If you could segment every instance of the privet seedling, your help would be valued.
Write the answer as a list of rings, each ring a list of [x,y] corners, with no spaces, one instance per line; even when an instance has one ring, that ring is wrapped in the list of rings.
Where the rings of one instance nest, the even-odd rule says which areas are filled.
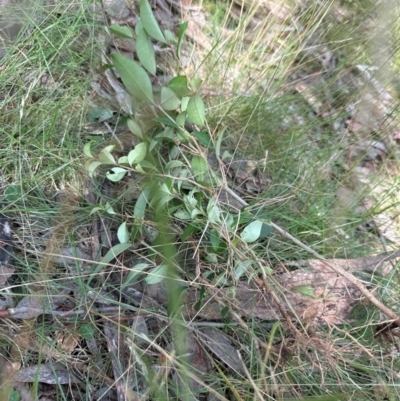
[[[157,90],[153,88],[149,75],[156,75],[157,67],[153,41],[157,41],[160,46],[176,46],[175,57],[179,65],[182,42],[187,26],[187,21],[180,25],[177,39],[169,32],[163,32],[157,22],[147,0],[142,0],[140,4],[140,19],[134,31],[127,26],[111,25],[110,29],[112,34],[125,38],[134,38],[136,42],[136,51],[139,62],[133,60],[120,54],[112,54],[110,58],[111,64],[118,74],[126,90],[133,99],[132,112],[128,117],[127,124],[129,129],[138,139],[136,146],[126,154],[116,158],[114,145],[105,146],[95,158],[91,151],[89,142],[84,148],[84,152],[87,157],[86,168],[90,176],[94,175],[99,166],[110,166],[105,177],[114,182],[119,182],[128,174],[140,174],[148,178],[143,186],[133,211],[136,225],[142,224],[147,211],[158,213],[163,212],[181,221],[183,228],[182,240],[199,231],[205,231],[210,244],[210,254],[225,251],[227,242],[233,240],[241,240],[248,243],[253,242],[265,235],[265,224],[251,215],[247,225],[239,237],[235,234],[243,220],[241,215],[222,208],[217,195],[223,181],[211,170],[204,148],[212,149],[219,156],[224,130],[214,142],[206,130],[201,130],[206,124],[204,101],[199,92],[202,80],[184,75],[173,77],[167,85]],[[129,248],[129,244],[134,236],[129,230],[127,222],[123,222],[117,231],[120,244],[115,245],[104,257],[96,268],[97,271],[112,258]],[[164,279],[166,268],[165,264],[160,264],[145,279],[150,283],[155,283]],[[252,267],[252,261],[246,260],[236,264],[234,276],[237,280]],[[144,108],[151,109],[154,115],[150,130],[137,117]],[[103,211],[116,214],[108,202],[104,207],[99,205],[92,209],[92,213]],[[187,131],[187,126],[196,128],[191,132]],[[138,277],[135,272],[131,278]]]

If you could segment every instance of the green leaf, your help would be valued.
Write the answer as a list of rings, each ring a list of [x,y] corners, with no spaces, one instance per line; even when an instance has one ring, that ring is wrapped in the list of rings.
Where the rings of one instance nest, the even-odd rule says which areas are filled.
[[[91,142],[89,142],[84,146],[83,151],[86,156],[90,158],[94,158],[91,152]]]
[[[136,24],[135,28],[135,32],[137,36],[140,32],[140,31],[144,29],[143,25],[140,19]]]
[[[221,313],[221,317],[223,318],[226,318],[230,310],[229,306],[226,306],[222,308],[220,312]]]
[[[186,112],[187,108],[190,98],[191,97],[183,97],[181,101],[181,110],[182,112]]]
[[[13,185],[9,185],[6,190],[4,194],[5,197],[8,203],[9,202],[10,203],[15,202],[20,199],[21,199],[23,195],[22,190],[20,186]]]
[[[127,227],[126,222],[123,222],[119,227],[117,232],[117,236],[120,243],[128,243],[130,239],[130,235],[128,230]]]
[[[178,126],[179,126],[183,128],[185,124],[186,120],[186,112],[182,112],[178,114],[175,120]]]
[[[165,125],[173,127],[179,130],[182,128],[178,125],[177,125],[175,121],[170,118],[162,117],[159,118],[152,119],[154,120],[152,121],[158,122]]]
[[[123,38],[133,38],[133,34],[131,29],[127,26],[122,26],[118,24],[111,24],[110,27],[111,32],[116,35]]]
[[[156,65],[154,47],[147,32],[143,28],[137,36],[136,45],[136,52],[139,59],[141,63],[145,68],[149,72],[154,76],[156,72]]]
[[[129,273],[123,283],[123,287],[134,284],[142,272],[143,270],[147,269],[150,265],[147,263],[139,263],[131,268]]]
[[[124,56],[117,54],[112,54],[111,57],[113,64],[121,78],[121,79],[127,90],[132,96],[140,100],[153,102],[153,93],[150,79],[145,70],[136,62]]]
[[[143,142],[135,146],[133,150],[129,152],[128,157],[128,161],[131,166],[138,163],[142,162],[146,156],[147,150],[147,143]]]
[[[104,208],[107,213],[111,215],[115,215],[116,214],[114,210],[113,209],[113,208],[109,202],[107,202]]]
[[[93,175],[95,171],[102,163],[98,161],[89,161],[89,162],[88,166],[85,162],[85,166],[88,172],[90,177],[93,177]]]
[[[267,236],[273,231],[273,229],[270,225],[263,223],[259,239],[265,238]]]
[[[175,93],[171,88],[167,87],[163,87],[161,90],[161,107],[165,110],[169,111],[170,110],[175,110],[179,107],[180,101]]]
[[[260,236],[263,223],[259,220],[255,220],[246,226],[242,232],[240,236],[246,243],[250,243],[256,241]]]
[[[191,214],[187,211],[183,209],[180,209],[174,213],[174,217],[181,220],[191,220]]]
[[[200,288],[198,296],[198,299],[195,305],[194,306],[195,310],[198,311],[200,310],[203,304],[205,293],[206,295],[206,290],[204,285],[201,285]]]
[[[102,207],[95,207],[90,211],[90,215],[91,215],[99,211],[104,210]]]
[[[204,103],[201,97],[197,94],[191,96],[188,103],[187,108],[187,115],[191,122],[195,124],[200,126],[204,126],[205,120],[205,110]]]
[[[174,35],[170,30],[164,30],[164,35],[167,43],[170,44],[175,44],[177,43],[177,39]]]
[[[10,394],[8,401],[20,401],[21,399],[21,395],[20,391],[16,390],[13,389]],[[2,384],[2,386],[4,391],[7,391],[7,385],[5,384],[6,382]],[[26,399],[25,396],[24,399]]]
[[[203,131],[197,132],[199,131],[196,131],[192,132],[192,136],[193,136],[198,140],[200,144],[208,148],[213,148],[213,143],[210,136],[207,132]]]
[[[100,153],[98,157],[99,161],[103,164],[116,164],[116,161],[113,155],[111,154],[109,148],[111,147],[106,147],[108,148],[104,148]]]
[[[196,181],[204,181],[205,177],[205,174],[208,170],[208,164],[206,160],[203,157],[199,156],[194,156],[191,164],[193,173],[195,177]]]
[[[291,289],[292,292],[301,294],[305,296],[309,296],[310,297],[315,298],[315,294],[314,290],[311,285],[301,285],[293,287]]]
[[[188,81],[186,76],[182,75],[175,77],[168,83],[168,87],[170,87],[178,96],[183,97],[188,96],[192,93],[188,86]]]
[[[165,264],[160,264],[162,265],[158,266],[149,272],[147,277],[145,279],[146,283],[150,285],[152,284],[156,284],[164,280],[168,271],[168,266]]]
[[[143,190],[139,196],[135,204],[134,211],[134,217],[138,219],[143,219],[145,214],[145,212],[149,199],[149,197],[151,192],[151,188],[152,187],[148,186],[143,189]]]
[[[197,92],[199,90],[202,83],[202,79],[198,78],[193,78],[190,82],[190,86],[194,92]]]
[[[199,230],[200,232],[200,227],[194,224],[190,224],[184,228],[182,235],[182,241],[184,242],[189,237],[193,234],[198,232]]]
[[[164,43],[166,42],[161,30],[153,13],[150,5],[147,0],[141,0],[140,5],[140,19],[142,23],[144,28],[150,36],[159,41]]]
[[[176,55],[179,60],[180,60],[181,50],[182,43],[184,34],[188,26],[188,21],[185,21],[180,25],[178,33],[178,42],[176,51]]]
[[[165,167],[167,171],[169,171],[175,168],[181,167],[185,164],[182,161],[178,160],[171,160],[171,161],[167,163]]]
[[[215,224],[219,224],[221,221],[220,216],[221,218],[221,213],[218,200],[214,198],[211,198],[208,203],[207,208],[207,216],[210,223]]]
[[[124,168],[119,167],[115,167],[108,171],[107,170],[106,176],[110,181],[114,182],[118,182],[123,179],[127,172]]]
[[[118,164],[121,165],[125,165],[129,166],[128,157],[126,156],[121,156],[118,160]]]
[[[133,246],[129,243],[119,243],[111,248],[101,260],[94,270],[94,275],[98,273],[105,268],[107,264],[117,257],[122,253],[129,249],[129,248]]]
[[[82,337],[87,340],[93,338],[95,333],[95,330],[92,324],[88,323],[84,323],[79,326],[79,332]]]
[[[220,157],[221,146],[224,134],[227,129],[227,127],[224,127],[219,134],[217,139],[215,148],[215,152],[218,157]]]
[[[214,229],[213,228],[210,232],[210,239],[211,245],[214,251],[217,251],[219,247],[220,243],[220,237],[218,231]]]
[[[96,121],[101,122],[105,121],[113,117],[113,111],[109,109],[95,108],[94,108],[90,110],[88,117],[88,122],[92,122]]]
[[[127,122],[128,127],[130,131],[141,139],[143,138],[143,134],[140,126],[137,122],[131,119],[130,118]]]
[[[246,271],[248,271],[252,264],[252,261],[250,260],[246,260],[238,262],[235,268],[235,279],[238,280],[239,280]]]

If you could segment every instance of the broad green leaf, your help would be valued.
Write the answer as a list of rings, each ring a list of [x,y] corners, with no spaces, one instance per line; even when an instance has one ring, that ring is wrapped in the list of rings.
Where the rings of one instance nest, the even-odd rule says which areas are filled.
[[[137,122],[131,119],[130,118],[127,122],[128,127],[131,132],[135,135],[142,139],[143,138],[143,134],[141,128]]]
[[[123,156],[118,159],[118,164],[121,165],[125,165],[129,166],[128,158],[127,156]]]
[[[208,253],[205,255],[205,259],[210,262],[213,263],[218,263],[218,256],[216,254],[212,253]]]
[[[205,174],[208,170],[208,164],[206,160],[203,157],[199,156],[194,156],[191,164],[193,173],[197,181],[204,181],[205,179]]]
[[[181,110],[182,112],[186,112],[187,111],[187,107],[190,99],[190,97],[183,97],[181,101]]]
[[[104,208],[107,213],[111,215],[115,215],[116,214],[114,210],[113,209],[113,208],[109,202],[107,202]]]
[[[183,230],[182,237],[182,238],[183,243],[189,237],[193,234],[198,232],[199,230],[200,232],[200,228],[194,224],[190,224]]]
[[[182,220],[191,220],[191,214],[187,211],[183,209],[177,210],[174,214],[175,217]]]
[[[175,110],[179,107],[180,101],[175,93],[171,88],[167,87],[163,87],[161,90],[161,107],[165,110],[169,111],[170,110]]]
[[[175,120],[178,126],[179,126],[183,128],[185,124],[186,120],[186,112],[182,112],[178,114]]]
[[[89,142],[84,146],[83,151],[86,156],[90,158],[93,158],[93,156],[91,152],[91,142]]]
[[[170,160],[174,160],[180,156],[181,152],[180,148],[178,146],[174,145],[170,148],[168,155],[169,154]]]
[[[175,44],[177,43],[177,39],[173,33],[169,30],[164,30],[164,35],[167,43],[170,44]]]
[[[149,198],[151,191],[151,187],[147,186],[143,190],[139,196],[135,204],[134,211],[134,217],[138,219],[143,219],[145,214],[145,212],[149,199]]]
[[[150,5],[147,0],[141,0],[140,5],[140,19],[142,23],[144,28],[150,36],[159,41],[164,43],[166,42],[161,30],[153,13]]]
[[[273,229],[270,225],[263,223],[260,236],[259,239],[265,238],[267,236],[273,231]]]
[[[124,281],[122,285],[123,287],[134,284],[142,272],[143,270],[147,269],[150,265],[147,263],[139,263],[131,268],[129,273]]]
[[[9,185],[6,190],[4,194],[5,197],[8,203],[9,202],[10,203],[15,202],[23,197],[22,187],[15,185]]]
[[[248,271],[252,264],[252,261],[250,260],[245,260],[243,261],[239,261],[235,267],[235,279],[238,280],[239,280],[246,271]]]
[[[111,24],[110,27],[111,32],[116,35],[123,38],[133,38],[133,34],[131,29],[127,26],[122,26],[118,24]]]
[[[94,108],[90,110],[88,117],[88,122],[92,122],[96,121],[101,122],[105,121],[113,117],[113,111],[109,109],[95,108]]]
[[[255,220],[246,226],[242,232],[240,236],[246,243],[250,243],[255,241],[260,238],[263,223],[259,220]]]
[[[185,164],[182,161],[178,160],[173,160],[169,162],[168,162],[165,167],[167,171],[169,171],[175,168],[181,167]]]
[[[162,117],[158,118],[153,119],[153,121],[158,122],[165,125],[173,127],[179,130],[182,128],[178,125],[177,125],[175,121],[170,118]]]
[[[150,204],[154,206],[160,204],[158,203],[164,204],[173,198],[171,192],[166,183],[162,183],[153,193],[153,197],[151,199]]]
[[[91,215],[101,210],[105,210],[101,207],[95,207],[90,211],[90,215]]]
[[[315,297],[315,293],[314,290],[311,285],[301,285],[293,287],[291,289],[292,292],[297,293],[314,298]]]
[[[93,175],[95,171],[102,163],[98,161],[89,161],[88,165],[85,164],[85,166],[88,172],[90,177],[93,177]]]
[[[97,266],[96,267],[94,273],[96,274],[107,267],[105,266],[112,261],[114,259],[127,250],[132,247],[132,244],[128,243],[119,243],[111,248],[101,260]]]
[[[100,153],[98,157],[99,161],[103,164],[116,164],[116,161],[114,157],[107,148],[104,148]]]
[[[190,82],[190,86],[194,92],[197,92],[199,90],[202,83],[202,79],[198,78],[193,78]]]
[[[79,326],[79,332],[82,337],[87,340],[93,338],[96,331],[91,323],[84,323]]]
[[[210,239],[211,245],[214,251],[217,251],[219,247],[220,241],[220,237],[218,231],[214,229],[213,228],[210,232]]]
[[[166,203],[167,204],[170,200],[174,199],[174,196],[171,194],[169,194],[165,193],[163,197],[159,199],[159,201],[156,208],[157,211],[160,211]]]
[[[145,70],[136,62],[124,56],[117,54],[112,54],[111,57],[113,64],[121,78],[121,79],[127,90],[132,96],[140,100],[153,102],[153,93],[150,79]]]
[[[168,87],[172,89],[178,96],[183,97],[188,96],[193,92],[189,89],[188,85],[188,81],[186,76],[185,75],[182,75],[175,77],[168,83]]]
[[[147,32],[143,28],[137,36],[136,45],[136,52],[140,62],[145,68],[149,72],[154,76],[156,72],[156,65],[154,47]]]
[[[191,122],[195,124],[200,126],[204,126],[205,118],[205,110],[204,103],[201,97],[197,94],[191,96],[188,103],[187,108],[187,115]]]
[[[136,35],[137,35],[141,32],[140,31],[144,29],[141,20],[140,20],[136,23],[135,30]]]
[[[183,128],[181,128],[181,129],[177,131],[177,136],[178,138],[181,142],[185,142],[189,140],[190,138],[190,134]]]
[[[217,199],[213,198],[211,198],[208,203],[207,208],[207,216],[210,223],[214,224],[218,224],[221,222],[220,215],[221,217],[221,212],[219,207],[219,203]]]
[[[128,157],[128,161],[131,166],[138,163],[142,162],[146,156],[147,150],[147,143],[143,142],[135,146],[133,150],[129,152]]]
[[[176,55],[179,60],[180,60],[180,56],[182,43],[184,34],[188,26],[188,21],[185,21],[180,25],[178,33],[178,42],[176,51]]]
[[[107,170],[106,176],[109,180],[113,182],[117,182],[121,181],[126,174],[128,172],[123,168],[119,167],[115,167],[108,171]]]
[[[130,236],[129,232],[127,228],[126,222],[123,222],[119,227],[117,232],[117,236],[120,243],[125,243],[129,242],[130,238]]]
[[[156,284],[160,282],[166,278],[166,275],[168,271],[168,266],[165,264],[160,264],[162,265],[158,266],[149,272],[147,277],[145,279],[146,283],[150,285],[152,284]]]
[[[192,136],[193,136],[198,140],[200,144],[208,148],[213,148],[213,143],[210,136],[207,132],[203,131],[196,131],[192,132]]]

